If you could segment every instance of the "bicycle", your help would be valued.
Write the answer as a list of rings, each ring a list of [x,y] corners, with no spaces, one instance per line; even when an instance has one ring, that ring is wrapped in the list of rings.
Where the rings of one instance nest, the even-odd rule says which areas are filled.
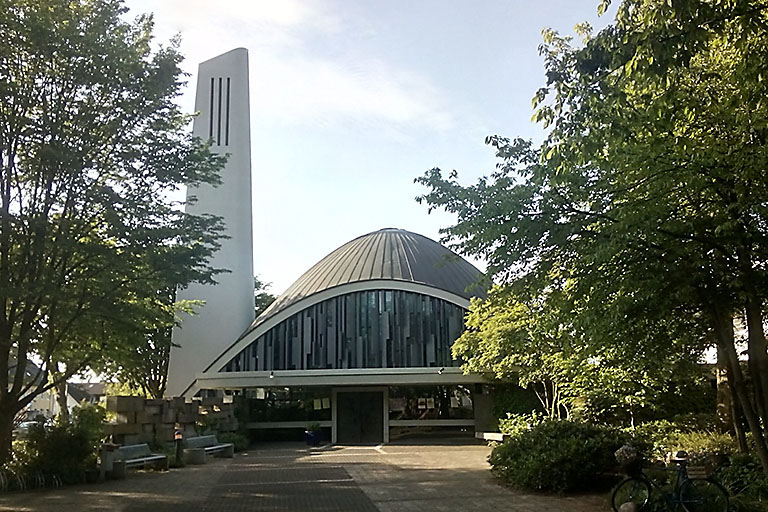
[[[628,502],[634,504],[636,510],[642,510],[650,500],[653,487],[657,488],[662,494],[669,509],[675,511],[679,505],[685,512],[727,512],[729,507],[728,493],[722,485],[710,478],[690,478],[687,471],[687,453],[679,452],[670,461],[676,464],[676,468],[658,468],[667,471],[675,471],[675,477],[674,484],[671,492],[664,491],[660,486],[647,477],[642,468],[638,468],[638,472],[619,483],[613,492],[611,502],[614,512],[620,512],[620,507]]]

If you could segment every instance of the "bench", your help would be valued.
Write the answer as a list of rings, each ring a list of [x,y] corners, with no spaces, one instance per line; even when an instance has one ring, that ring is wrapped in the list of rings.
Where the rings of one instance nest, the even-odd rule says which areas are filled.
[[[157,454],[151,453],[148,444],[131,445],[121,446],[115,451],[113,466],[113,471],[117,473],[116,477],[121,477],[120,472],[124,473],[125,468],[132,467],[142,467],[140,468],[152,467],[163,470],[168,470],[168,459],[166,455]]]
[[[507,435],[502,433],[494,432],[483,432],[475,431],[475,439],[481,439],[487,441],[503,442]]]
[[[219,443],[215,435],[207,435],[205,436],[190,437],[186,439],[186,447],[184,451],[187,458],[187,462],[191,464],[201,464],[205,462],[205,455],[211,454],[215,456],[231,458],[234,457],[234,443]]]

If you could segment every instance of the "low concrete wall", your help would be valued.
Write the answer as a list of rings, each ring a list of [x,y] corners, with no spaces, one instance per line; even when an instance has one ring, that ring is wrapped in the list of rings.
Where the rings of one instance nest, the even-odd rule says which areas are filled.
[[[176,430],[181,430],[185,438],[197,435],[196,424],[200,423],[217,432],[234,431],[238,429],[238,421],[234,414],[237,401],[225,403],[223,397],[207,398],[188,402],[183,398],[161,399],[148,399],[132,396],[107,396],[107,410],[116,413],[117,419],[115,423],[111,423],[106,426],[106,434],[112,435],[114,442],[123,445],[155,442],[164,443],[173,441]]]

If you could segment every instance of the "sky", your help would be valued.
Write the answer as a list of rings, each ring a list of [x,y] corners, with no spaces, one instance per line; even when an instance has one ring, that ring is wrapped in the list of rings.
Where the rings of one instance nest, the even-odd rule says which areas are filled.
[[[574,25],[587,20],[597,29],[611,22],[610,14],[597,18],[597,0],[486,0],[481,3],[455,0],[218,0],[126,0],[130,16],[153,12],[157,43],[165,44],[177,33],[181,36],[182,69],[191,75],[180,104],[186,112],[194,112],[194,86],[198,63],[235,48],[249,49],[254,233],[254,270],[261,280],[272,283],[270,293],[279,294],[324,256],[353,238],[385,227],[403,228],[439,241],[441,230],[456,219],[443,212],[429,212],[414,199],[427,190],[413,181],[433,167],[458,171],[461,183],[470,184],[493,171],[496,162],[492,149],[483,143],[486,136],[495,134],[541,140],[543,131],[531,121],[531,100],[536,90],[545,84],[543,60],[538,53],[542,29],[548,27],[572,35]],[[483,261],[470,260],[483,270]]]

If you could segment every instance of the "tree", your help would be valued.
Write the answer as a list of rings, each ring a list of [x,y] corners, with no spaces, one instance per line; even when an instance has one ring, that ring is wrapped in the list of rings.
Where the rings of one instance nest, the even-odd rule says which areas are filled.
[[[547,84],[534,97],[535,119],[547,126],[548,136],[538,151],[523,141],[489,137],[502,161],[494,175],[469,188],[434,169],[418,180],[432,189],[421,200],[457,213],[458,223],[445,231],[462,251],[486,256],[496,278],[518,289],[546,290],[548,286],[566,284],[575,303],[575,321],[596,347],[618,345],[604,333],[614,333],[617,325],[641,316],[654,328],[688,335],[656,339],[630,333],[620,341],[634,346],[639,357],[679,350],[694,362],[709,339],[714,338],[727,363],[737,401],[748,422],[764,470],[768,473],[768,401],[768,354],[763,330],[766,282],[768,155],[765,151],[768,114],[765,55],[768,50],[768,5],[751,0],[729,2],[690,0],[667,2],[626,0],[618,7],[617,22],[594,36],[586,25],[578,28],[584,43],[575,47],[570,39],[547,30],[541,50],[546,62]],[[748,330],[748,376],[743,373],[734,342],[733,317],[744,316]]]
[[[157,399],[162,398],[165,394],[172,341],[172,332],[179,322],[179,312],[193,314],[201,301],[176,301],[176,285],[173,281],[163,280],[164,274],[158,272],[154,286],[159,290],[149,303],[142,306],[147,314],[141,315],[141,311],[137,311],[132,323],[123,323],[118,331],[109,336],[111,340],[119,340],[119,343],[112,343],[111,356],[103,370],[108,375],[129,388],[139,391],[145,396]],[[256,317],[276,299],[267,291],[271,285],[254,277]]]
[[[480,373],[490,374],[499,379],[510,379],[517,373],[519,386],[535,391],[545,414],[554,418],[568,417],[573,403],[571,365],[576,356],[575,340],[555,322],[548,322],[550,309],[541,308],[539,303],[525,303],[516,299],[507,287],[493,287],[487,299],[473,299],[466,321],[466,330],[452,346],[452,353],[455,358],[464,361],[464,370]]]
[[[466,321],[467,328],[452,347],[454,357],[463,361],[465,370],[492,375],[499,379],[518,379],[519,385],[534,390],[546,415],[555,418],[581,417],[605,422],[634,424],[636,419],[651,418],[656,415],[656,401],[678,383],[701,373],[687,351],[655,350],[641,358],[637,357],[637,347],[648,348],[663,339],[670,347],[684,345],[687,349],[692,342],[682,343],[685,335],[669,331],[669,326],[655,325],[643,318],[617,325],[610,333],[613,339],[624,343],[596,342],[595,337],[574,318],[588,316],[587,312],[578,314],[571,295],[552,286],[536,298],[526,298],[512,286],[494,286],[485,300],[473,299]]]
[[[153,283],[157,289],[154,295],[149,297],[147,302],[133,304],[138,307],[128,322],[118,322],[118,329],[109,334],[110,356],[101,369],[103,373],[131,389],[139,391],[145,396],[156,399],[162,398],[165,394],[172,341],[172,330],[178,324],[177,311],[193,313],[194,304],[190,301],[176,302],[176,285],[158,280]]]
[[[263,312],[275,301],[277,297],[268,292],[272,283],[261,281],[257,275],[254,278],[255,308],[255,317],[257,317]]]
[[[148,396],[143,389],[138,389],[126,383],[117,381],[108,381],[105,387],[105,396],[137,396],[146,397]]]
[[[189,120],[173,102],[183,84],[176,43],[152,52],[152,19],[144,15],[128,23],[121,18],[127,12],[119,0],[78,0],[64,3],[53,0],[0,0],[3,22],[0,26],[0,151],[0,319],[0,367],[10,371],[0,371],[0,464],[9,459],[12,416],[40,393],[88,367],[99,369],[127,336],[112,338],[124,328],[165,314],[158,301],[158,281],[184,285],[193,281],[211,282],[214,272],[206,265],[222,229],[216,217],[187,215],[167,198],[182,184],[214,183],[225,158],[213,154],[185,130]],[[30,359],[40,366],[42,378],[26,379],[23,370]],[[56,362],[61,363],[57,376],[49,381]]]

